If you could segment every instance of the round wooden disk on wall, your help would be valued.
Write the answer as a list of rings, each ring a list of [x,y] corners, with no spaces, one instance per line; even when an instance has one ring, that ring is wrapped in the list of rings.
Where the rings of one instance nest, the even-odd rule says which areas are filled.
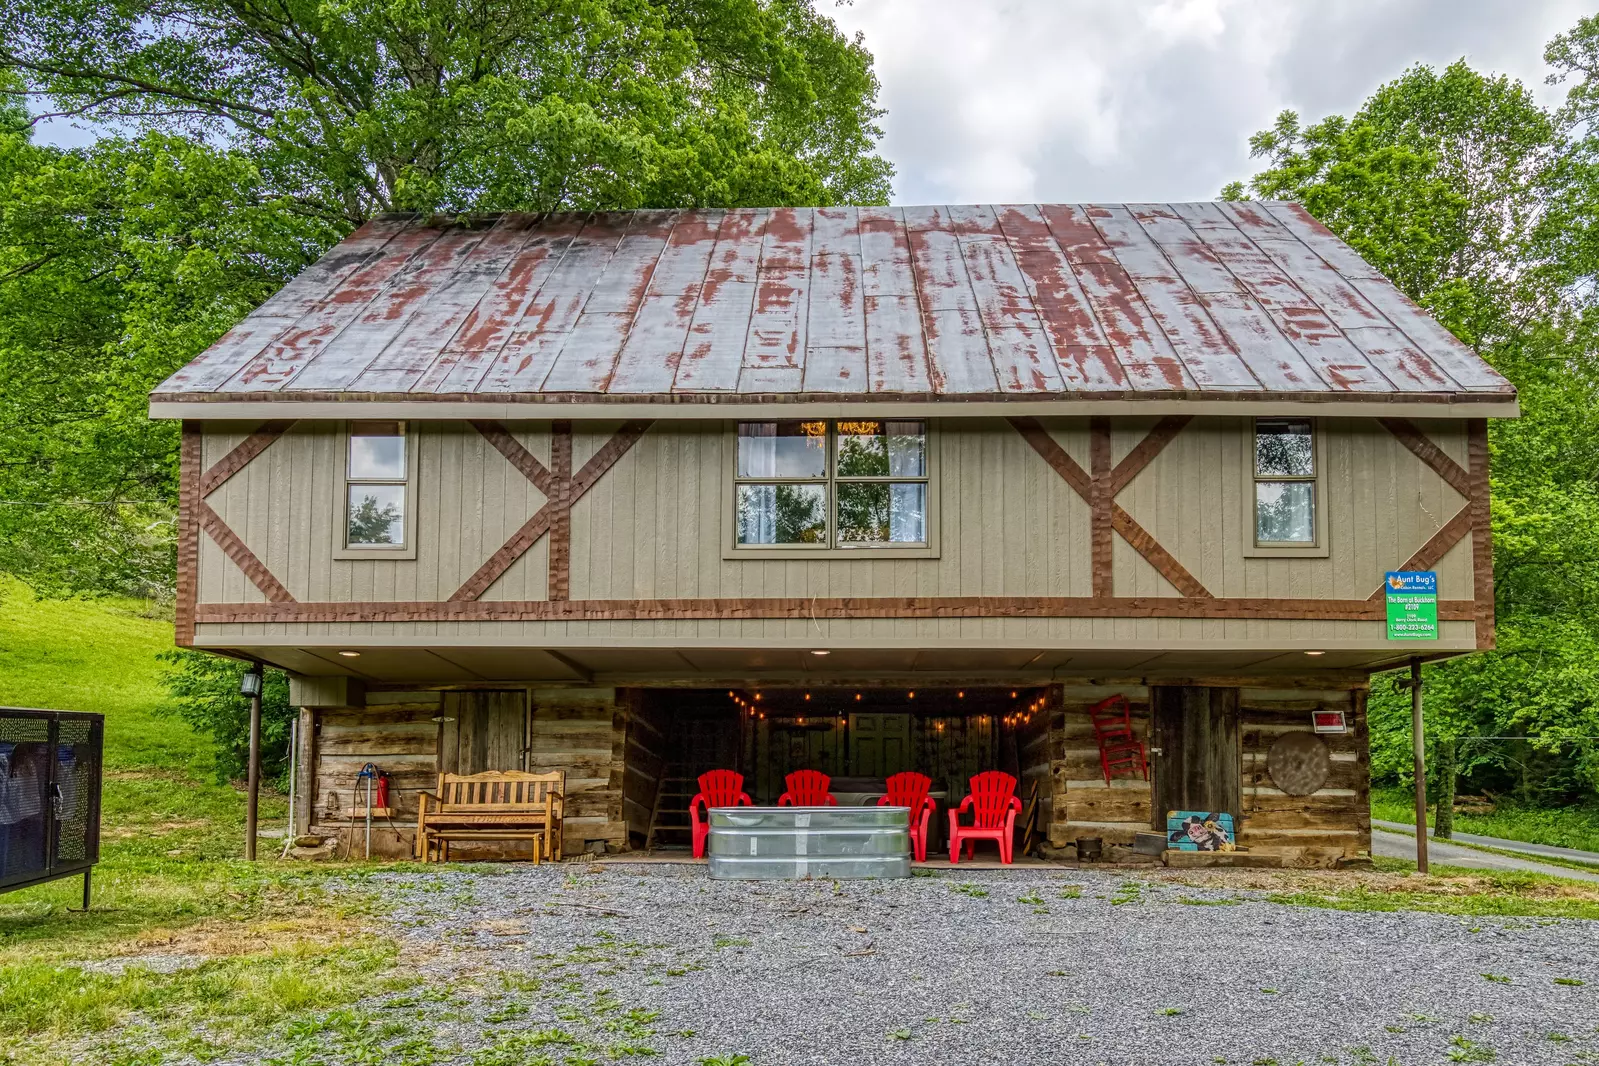
[[[1330,773],[1330,760],[1327,745],[1321,737],[1311,732],[1295,732],[1282,735],[1271,747],[1268,754],[1267,768],[1274,785],[1288,795],[1301,796],[1312,794],[1324,785]]]

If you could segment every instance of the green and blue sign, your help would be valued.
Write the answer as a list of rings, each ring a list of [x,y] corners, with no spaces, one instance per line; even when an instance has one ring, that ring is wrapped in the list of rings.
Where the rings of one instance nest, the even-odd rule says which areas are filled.
[[[1387,636],[1388,640],[1438,640],[1437,593],[1437,574],[1431,571],[1397,571],[1385,573]]]

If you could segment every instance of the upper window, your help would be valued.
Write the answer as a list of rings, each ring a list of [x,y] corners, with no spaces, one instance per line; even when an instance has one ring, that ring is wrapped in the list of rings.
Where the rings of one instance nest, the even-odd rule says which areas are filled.
[[[1257,546],[1314,546],[1317,538],[1316,489],[1316,452],[1311,421],[1302,419],[1256,419],[1254,438],[1254,489],[1255,541]]]
[[[405,423],[396,421],[359,421],[350,423],[346,475],[346,524],[345,547],[355,549],[406,548],[406,541],[410,455],[407,444]]]
[[[738,427],[735,495],[736,545],[746,547],[809,547],[824,548],[919,547],[927,545],[928,458],[926,424],[922,421],[805,421],[742,423]]]

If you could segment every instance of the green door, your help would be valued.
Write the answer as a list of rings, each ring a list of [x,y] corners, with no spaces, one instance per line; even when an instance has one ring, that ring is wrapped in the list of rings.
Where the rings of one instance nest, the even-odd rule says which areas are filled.
[[[857,713],[849,716],[850,776],[883,778],[902,771],[913,769],[911,716],[907,714]]]

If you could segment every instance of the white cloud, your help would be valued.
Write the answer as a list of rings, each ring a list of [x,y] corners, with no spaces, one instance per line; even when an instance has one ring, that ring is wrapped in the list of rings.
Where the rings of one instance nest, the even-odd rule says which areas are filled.
[[[1290,106],[1310,118],[1354,110],[1375,87],[1417,61],[1441,66],[1465,55],[1477,67],[1518,76],[1549,100],[1541,54],[1547,39],[1593,9],[1580,0],[963,0],[858,0],[831,13],[846,31],[863,31],[883,84],[885,152],[897,164],[896,199],[900,203],[1206,199],[1227,181],[1252,173],[1246,139]]]

